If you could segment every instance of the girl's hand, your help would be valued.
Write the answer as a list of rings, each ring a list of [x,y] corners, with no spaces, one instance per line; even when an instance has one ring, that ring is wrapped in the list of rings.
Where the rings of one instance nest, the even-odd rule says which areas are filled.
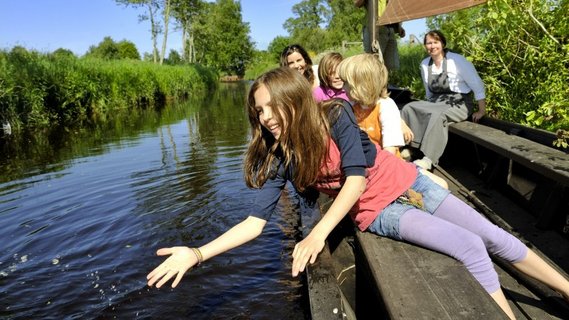
[[[325,240],[309,234],[305,239],[298,243],[296,245],[293,252],[293,259],[292,276],[295,277],[300,273],[298,272],[303,272],[309,260],[312,265],[316,260],[317,256],[323,249],[325,244]]]
[[[157,281],[156,288],[159,288],[175,276],[176,276],[172,284],[172,288],[175,288],[184,276],[185,272],[198,263],[198,259],[194,252],[189,248],[180,246],[181,247],[162,248],[157,251],[157,255],[161,256],[170,255],[166,260],[147,275],[148,285],[152,287]]]
[[[401,123],[401,128],[403,132],[404,141],[407,145],[408,144],[414,139],[414,135],[412,131],[405,122],[405,121],[402,120]]]

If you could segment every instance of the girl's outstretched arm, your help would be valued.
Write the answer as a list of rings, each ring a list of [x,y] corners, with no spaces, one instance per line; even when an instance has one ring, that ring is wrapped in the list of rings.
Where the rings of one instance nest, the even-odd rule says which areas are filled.
[[[297,276],[299,272],[303,272],[309,260],[311,264],[315,262],[318,255],[324,247],[326,238],[336,226],[350,210],[364,191],[366,187],[365,177],[361,176],[348,176],[343,186],[338,195],[326,213],[309,234],[306,238],[297,244],[293,252],[293,260],[292,275]]]
[[[158,249],[157,255],[162,256],[169,255],[169,257],[151,272],[147,275],[148,285],[153,286],[156,282],[156,287],[159,288],[175,276],[171,288],[175,288],[184,276],[185,272],[195,265],[219,254],[241,245],[255,238],[260,235],[267,221],[256,217],[250,216],[233,227],[214,240],[196,250],[185,246]]]

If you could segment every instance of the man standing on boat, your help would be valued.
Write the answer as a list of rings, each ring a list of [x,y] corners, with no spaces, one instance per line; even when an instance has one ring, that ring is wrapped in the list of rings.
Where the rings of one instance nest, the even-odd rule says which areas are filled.
[[[395,23],[387,25],[377,26],[377,19],[383,15],[387,6],[388,0],[369,1],[367,0],[353,0],[356,7],[366,7],[366,13],[365,22],[363,28],[363,37],[364,51],[368,53],[374,53],[381,52],[383,57],[384,62],[388,70],[395,70],[399,69],[399,59],[396,34],[401,37],[405,37],[405,32],[400,23]],[[377,11],[377,16],[372,15]]]

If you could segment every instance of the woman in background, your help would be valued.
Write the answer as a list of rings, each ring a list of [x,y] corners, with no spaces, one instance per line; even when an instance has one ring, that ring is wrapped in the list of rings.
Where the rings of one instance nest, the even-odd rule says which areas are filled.
[[[317,76],[318,72],[318,66],[314,65],[307,51],[301,46],[297,44],[293,44],[285,48],[281,54],[280,61],[280,67],[288,67],[296,70],[299,72],[309,81],[313,88],[318,87],[319,83]]]
[[[424,46],[429,55],[421,64],[421,73],[426,92],[426,101],[418,101],[410,102],[401,109],[401,116],[413,132],[415,138],[408,144],[412,147],[417,148],[423,153],[424,157],[415,162],[422,167],[428,169],[437,164],[445,149],[448,139],[448,124],[464,121],[471,115],[474,122],[478,122],[485,114],[486,105],[484,85],[473,64],[460,54],[451,52],[446,49],[446,39],[440,31],[436,30],[427,33],[424,38]],[[477,109],[474,113],[474,104],[472,94],[477,102]]]

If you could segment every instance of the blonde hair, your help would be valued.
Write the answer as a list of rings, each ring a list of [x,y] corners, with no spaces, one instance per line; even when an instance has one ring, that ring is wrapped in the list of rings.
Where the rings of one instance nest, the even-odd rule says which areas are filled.
[[[275,161],[282,161],[286,167],[292,165],[294,169],[292,182],[299,191],[303,191],[309,186],[316,182],[324,159],[327,152],[327,139],[329,135],[329,126],[325,111],[317,106],[312,94],[311,84],[298,71],[285,67],[281,67],[267,72],[255,80],[248,93],[247,106],[248,117],[251,127],[251,141],[245,154],[244,169],[244,176],[247,186],[254,188],[260,188],[267,180],[275,174]],[[275,119],[281,126],[281,133],[278,140],[265,128],[261,125],[258,114],[254,94],[261,86],[265,86],[270,95],[269,105],[273,108],[273,115]]]
[[[379,98],[384,98],[388,97],[387,87],[388,79],[388,72],[382,60],[377,56],[369,53],[365,53],[345,58],[338,67],[338,73],[340,77],[349,88],[349,96],[352,101],[361,105],[370,106],[375,104]]]
[[[329,77],[332,76],[335,71],[337,71],[338,65],[342,62],[343,58],[341,54],[336,52],[332,52],[325,55],[320,61],[318,68],[318,75],[321,87],[327,88],[331,88],[331,83],[329,83]]]

